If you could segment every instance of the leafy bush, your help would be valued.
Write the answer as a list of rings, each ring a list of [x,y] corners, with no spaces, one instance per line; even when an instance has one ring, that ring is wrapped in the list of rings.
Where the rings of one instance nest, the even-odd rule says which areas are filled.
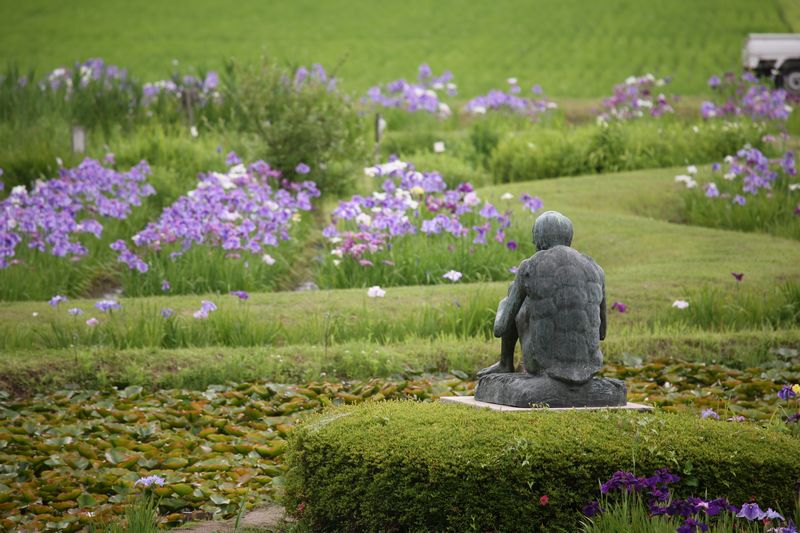
[[[748,143],[757,147],[763,147],[764,126],[746,121],[707,124],[692,128],[682,122],[659,119],[581,126],[569,129],[555,129],[534,128],[527,132],[509,135],[500,142],[489,163],[495,182],[510,182],[585,174],[591,174],[709,162],[734,152],[741,146]]]
[[[354,102],[336,90],[335,80],[319,69],[314,71],[319,75],[301,75],[289,71],[268,60],[264,60],[258,67],[245,67],[235,64],[228,65],[229,76],[233,79],[225,98],[231,98],[233,118],[243,130],[256,133],[264,143],[262,152],[254,155],[268,161],[289,179],[314,180],[324,192],[340,192],[348,189],[354,169],[362,166],[367,153],[367,123],[357,112]],[[310,172],[305,175],[295,170],[300,163],[310,166]]]
[[[649,473],[667,465],[684,479],[678,495],[691,491],[725,496],[734,501],[747,501],[754,496],[763,506],[790,509],[800,471],[796,458],[800,450],[800,441],[742,423],[723,423],[680,415],[605,411],[502,413],[429,403],[393,402],[367,403],[360,406],[334,409],[307,420],[292,433],[288,458],[286,505],[305,524],[317,530],[447,530],[516,531],[576,529],[581,507],[596,497],[599,482],[618,470],[627,468]]]

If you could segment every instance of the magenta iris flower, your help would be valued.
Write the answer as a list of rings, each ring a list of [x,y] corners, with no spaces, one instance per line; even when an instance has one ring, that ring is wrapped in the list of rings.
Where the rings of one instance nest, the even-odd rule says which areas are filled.
[[[743,280],[744,274],[745,273],[741,273],[731,272],[732,276],[734,277],[737,282],[741,282]]]
[[[627,310],[627,305],[621,302],[617,301],[616,301],[611,305],[611,309],[616,310],[621,313],[625,313]]]

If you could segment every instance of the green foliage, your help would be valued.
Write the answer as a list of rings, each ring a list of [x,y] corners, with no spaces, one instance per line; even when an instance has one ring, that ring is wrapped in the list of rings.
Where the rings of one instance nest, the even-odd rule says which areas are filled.
[[[367,126],[351,99],[332,89],[326,81],[309,78],[300,83],[294,82],[294,73],[266,59],[257,67],[244,67],[237,64],[228,65],[229,74],[235,80],[226,96],[232,100],[233,118],[245,131],[256,133],[263,143],[262,150],[258,155],[283,172],[287,178],[299,181],[312,178],[324,192],[342,192],[350,188],[349,178],[358,167],[357,162],[365,158],[367,151]],[[305,163],[312,169],[308,175],[297,174],[294,168],[300,163]]]
[[[742,502],[754,497],[764,506],[788,508],[793,503],[795,483],[800,473],[795,457],[800,451],[800,441],[746,425],[712,422],[689,416],[606,411],[502,413],[436,404],[388,402],[331,410],[307,420],[291,434],[285,504],[304,523],[318,530],[488,530],[516,531],[576,529],[579,508],[597,497],[598,483],[620,468],[648,472],[665,466],[692,479],[697,490]],[[678,489],[681,497],[693,490],[685,486]],[[540,496],[549,496],[548,505],[539,505]]]
[[[762,147],[763,126],[757,123],[743,122],[723,123],[709,122],[693,128],[684,122],[666,118],[657,120],[645,120],[610,123],[606,125],[587,125],[561,129],[533,128],[527,132],[509,135],[500,142],[491,159],[490,166],[496,183],[523,181],[562,176],[615,172],[630,170],[712,162],[735,152],[745,144]]]

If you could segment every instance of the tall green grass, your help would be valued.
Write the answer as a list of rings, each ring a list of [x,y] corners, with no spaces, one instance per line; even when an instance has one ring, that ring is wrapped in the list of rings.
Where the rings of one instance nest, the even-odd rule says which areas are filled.
[[[746,288],[746,276],[742,287],[738,284],[727,289],[707,286],[687,289],[683,299],[689,303],[686,309],[672,308],[659,319],[660,324],[682,324],[703,329],[707,331],[728,331],[755,328],[773,329],[797,327],[800,323],[800,282],[784,282],[770,288]]]
[[[180,348],[210,346],[257,346],[303,344],[310,343],[325,346],[354,341],[365,341],[381,344],[399,343],[411,338],[420,339],[454,338],[461,339],[489,339],[497,302],[493,296],[484,292],[476,292],[467,297],[439,304],[422,303],[400,316],[392,316],[379,312],[382,301],[363,297],[363,306],[346,312],[329,311],[319,314],[310,314],[303,320],[285,323],[276,317],[268,319],[255,315],[246,303],[235,302],[236,297],[227,295],[214,299],[219,307],[205,319],[192,318],[192,310],[183,310],[165,318],[160,306],[131,303],[132,308],[105,314],[88,307],[84,307],[85,314],[69,317],[63,309],[46,313],[35,327],[23,328],[9,324],[0,325],[0,350],[39,348],[71,350],[93,346],[123,349],[136,348]],[[98,318],[99,324],[91,327],[85,323],[89,317]]]

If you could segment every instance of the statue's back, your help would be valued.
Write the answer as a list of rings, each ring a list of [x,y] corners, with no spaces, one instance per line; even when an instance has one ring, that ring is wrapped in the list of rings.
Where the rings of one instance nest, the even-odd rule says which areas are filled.
[[[604,274],[601,268],[590,258],[567,246],[555,246],[550,249],[539,251],[523,265],[521,272],[527,298],[516,317],[526,370],[532,373],[545,372],[553,378],[572,383],[584,383],[600,370],[602,363],[602,354],[600,350],[600,310],[604,289]]]

